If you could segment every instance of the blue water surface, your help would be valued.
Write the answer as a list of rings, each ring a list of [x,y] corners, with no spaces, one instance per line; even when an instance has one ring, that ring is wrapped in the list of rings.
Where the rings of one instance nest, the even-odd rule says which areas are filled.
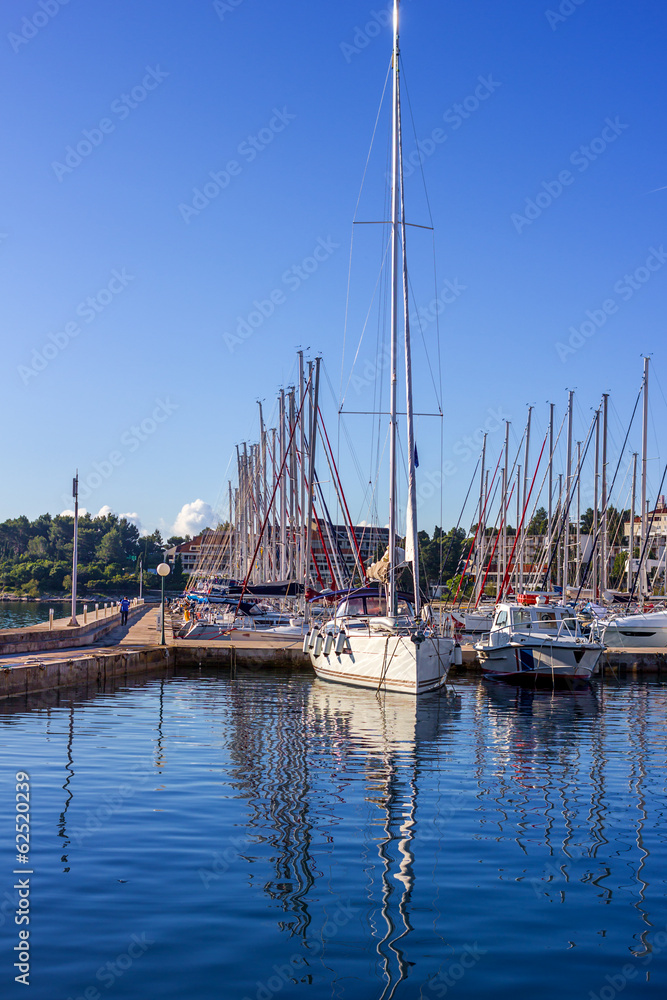
[[[473,678],[456,681],[454,691],[416,699],[352,689],[315,680],[309,672],[191,670],[175,676],[150,676],[114,690],[52,693],[0,704],[0,874],[0,994],[40,1000],[159,997],[169,1000],[285,1000],[298,997],[367,1000],[420,997],[595,998],[666,996],[667,938],[665,783],[667,687],[659,681],[600,682],[585,692],[531,693]],[[31,775],[30,990],[14,981],[17,890],[14,836],[15,772]]]

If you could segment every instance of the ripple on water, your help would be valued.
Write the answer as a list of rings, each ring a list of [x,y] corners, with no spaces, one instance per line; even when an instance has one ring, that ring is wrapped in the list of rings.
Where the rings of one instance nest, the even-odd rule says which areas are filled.
[[[2,844],[11,859],[13,769],[26,769],[32,780],[33,999],[82,996],[87,986],[130,999],[148,996],[266,1000],[300,994],[357,998],[442,996],[475,997],[596,996],[627,962],[638,974],[623,987],[624,1000],[645,986],[647,973],[654,991],[667,988],[667,907],[666,898],[665,751],[667,688],[659,683],[596,684],[588,693],[540,694],[470,679],[457,684],[457,694],[413,699],[326,685],[308,674],[242,672],[237,679],[195,671],[167,680],[145,680],[105,693],[0,710],[0,751],[3,755]],[[2,956],[9,967],[12,942],[5,935]]]

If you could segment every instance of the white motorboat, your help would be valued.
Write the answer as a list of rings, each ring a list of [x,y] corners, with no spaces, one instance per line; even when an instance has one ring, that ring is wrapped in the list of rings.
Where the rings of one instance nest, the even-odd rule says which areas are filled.
[[[595,671],[604,648],[603,641],[582,635],[580,622],[569,608],[561,606],[525,605],[502,603],[497,606],[492,628],[489,635],[475,645],[483,672],[514,681],[549,682],[577,679],[588,680]]]
[[[602,631],[602,637],[605,645],[616,648],[631,648],[652,647],[663,648],[667,646],[667,610],[640,612],[624,616],[619,616],[600,623]]]
[[[368,569],[368,576],[384,584],[383,591],[361,591],[342,600],[333,619],[323,627],[311,629],[304,642],[304,651],[309,653],[315,672],[321,678],[387,691],[403,691],[416,695],[442,687],[455,656],[455,641],[419,618],[420,606],[415,445],[406,245],[401,124],[399,36],[399,0],[394,0],[394,35],[391,67],[392,85],[392,142],[390,243],[388,257],[391,266],[389,400],[389,544],[384,557]],[[399,452],[397,387],[399,372],[399,314],[403,317],[403,343],[405,362],[406,465],[407,469],[406,542],[404,555],[398,547],[397,473]],[[414,593],[407,601],[398,594],[398,571],[406,562],[411,564]],[[399,306],[399,291],[402,287],[403,302]]]

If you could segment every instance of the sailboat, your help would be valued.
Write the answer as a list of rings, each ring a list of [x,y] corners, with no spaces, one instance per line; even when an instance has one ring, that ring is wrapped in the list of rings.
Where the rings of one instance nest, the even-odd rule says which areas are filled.
[[[462,655],[454,640],[420,618],[420,602],[413,400],[402,158],[399,56],[399,0],[394,0],[394,28],[392,74],[391,267],[389,446],[389,535],[387,552],[375,567],[375,577],[381,585],[378,589],[366,587],[342,595],[334,616],[322,626],[312,628],[304,640],[304,649],[309,655],[316,674],[321,678],[386,691],[400,691],[418,695],[444,686],[451,664]],[[398,415],[397,402],[399,339],[399,264],[403,295],[408,479],[406,544],[404,554],[397,545],[397,514]],[[403,563],[401,557],[412,566],[413,594],[400,594],[398,588],[398,572]]]

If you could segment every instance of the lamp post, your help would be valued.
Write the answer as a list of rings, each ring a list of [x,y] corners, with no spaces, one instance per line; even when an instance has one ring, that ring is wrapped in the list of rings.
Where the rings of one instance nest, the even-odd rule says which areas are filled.
[[[166,563],[162,562],[157,567],[157,572],[161,579],[161,644],[165,646],[165,629],[164,624],[165,602],[165,593],[164,589],[166,576],[168,576],[170,572],[170,566]]]

